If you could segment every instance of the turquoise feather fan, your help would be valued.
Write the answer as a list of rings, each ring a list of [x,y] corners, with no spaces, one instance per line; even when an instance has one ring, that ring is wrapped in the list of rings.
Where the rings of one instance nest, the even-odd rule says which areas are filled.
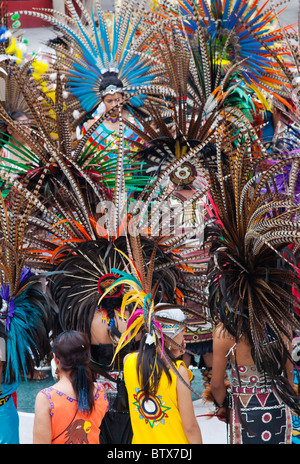
[[[106,73],[115,73],[122,83],[125,92],[131,96],[130,104],[134,106],[142,106],[147,92],[147,87],[152,85],[158,73],[158,67],[151,55],[147,53],[150,41],[151,27],[147,27],[143,24],[145,7],[147,0],[143,0],[138,4],[130,0],[125,0],[115,5],[114,12],[109,14],[103,10],[100,0],[95,1],[95,12],[88,12],[81,1],[76,0],[76,9],[71,0],[64,0],[68,15],[58,14],[62,20],[58,20],[55,10],[18,11],[19,14],[24,14],[38,17],[53,24],[61,32],[66,48],[56,43],[49,44],[55,51],[69,79],[69,90],[80,102],[83,110],[90,112],[98,106],[101,100],[99,86]],[[142,89],[140,96],[135,94],[138,89]],[[154,72],[154,63],[156,67]]]

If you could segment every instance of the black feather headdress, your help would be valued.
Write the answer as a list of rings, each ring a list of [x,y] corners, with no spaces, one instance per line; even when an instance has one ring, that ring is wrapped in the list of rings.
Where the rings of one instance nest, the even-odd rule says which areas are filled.
[[[251,345],[253,358],[258,368],[268,373],[272,379],[276,388],[284,398],[286,403],[297,409],[297,404],[293,402],[293,394],[284,385],[284,380],[280,375],[284,370],[285,361],[289,356],[286,341],[291,339],[294,330],[300,327],[294,308],[299,308],[299,301],[293,296],[293,290],[299,288],[299,280],[297,274],[297,256],[293,251],[293,244],[299,244],[300,234],[298,219],[300,207],[295,203],[293,195],[295,180],[291,174],[289,181],[289,194],[277,192],[275,174],[285,168],[287,162],[298,163],[297,159],[277,161],[267,171],[261,163],[263,152],[260,160],[249,157],[250,145],[246,138],[244,143],[240,143],[235,156],[228,157],[229,169],[225,171],[220,163],[217,172],[210,171],[210,200],[216,219],[214,224],[208,224],[206,231],[206,243],[211,243],[210,253],[211,259],[208,268],[209,294],[209,304],[211,313],[216,321],[221,321],[237,343],[242,336],[247,338]]]

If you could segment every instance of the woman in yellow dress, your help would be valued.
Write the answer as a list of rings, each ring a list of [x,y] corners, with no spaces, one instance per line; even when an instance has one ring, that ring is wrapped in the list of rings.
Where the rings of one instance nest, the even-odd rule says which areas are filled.
[[[155,317],[160,319],[160,324],[162,328],[162,337],[168,337],[166,349],[172,361],[172,366],[168,365],[161,357],[151,335],[147,331],[143,336],[138,353],[131,353],[125,358],[124,369],[124,376],[128,394],[130,414],[133,431],[133,438],[132,443],[137,444],[147,443],[152,444],[202,444],[202,435],[194,411],[191,394],[189,387],[192,375],[190,370],[186,368],[184,362],[176,359],[182,354],[181,347],[185,347],[184,335],[185,331],[184,322],[186,318],[183,312],[178,308],[157,311]],[[180,374],[181,379],[177,376],[176,371]],[[162,322],[164,318],[166,322]]]

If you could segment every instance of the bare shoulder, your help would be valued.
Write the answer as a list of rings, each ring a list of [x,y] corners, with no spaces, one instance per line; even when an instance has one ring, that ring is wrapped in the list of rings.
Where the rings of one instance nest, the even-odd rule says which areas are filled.
[[[223,352],[223,351],[227,353],[234,345],[235,344],[235,340],[233,336],[227,331],[223,324],[220,323],[215,329],[213,335],[213,347],[214,352]]]
[[[47,398],[43,392],[41,391],[39,391],[36,397],[35,404],[35,409],[41,411],[45,412],[50,410],[50,404]]]
[[[190,380],[187,367],[186,367],[184,363],[180,364],[178,368],[178,372],[183,379],[187,382],[188,382],[189,384]]]

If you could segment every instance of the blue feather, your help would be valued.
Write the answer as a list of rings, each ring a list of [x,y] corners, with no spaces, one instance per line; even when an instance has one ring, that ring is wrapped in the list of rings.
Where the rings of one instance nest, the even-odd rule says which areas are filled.
[[[239,15],[237,14],[239,8],[242,0],[238,0],[235,4],[233,9],[229,18],[228,24],[228,28],[231,30],[239,20],[239,16],[240,15],[241,18],[243,14],[247,7],[247,4],[246,4],[240,9],[239,14]]]
[[[7,347],[7,356],[6,358],[7,366],[5,378],[5,383],[11,383],[10,372],[11,368],[17,381],[21,381],[21,373],[24,373],[25,379],[27,372],[27,359],[32,356],[32,349],[37,349],[33,336],[34,331],[38,330],[41,325],[40,312],[38,308],[33,305],[28,298],[28,287],[21,295],[14,300],[15,306],[15,310],[8,334]]]
[[[124,280],[125,279],[134,281],[141,289],[141,283],[136,277],[131,274],[125,272],[118,269],[112,268],[111,271],[112,273],[123,276],[116,280],[116,282],[118,282],[122,283]]]
[[[92,18],[94,30],[94,36],[96,40],[98,51],[98,56],[99,56],[101,61],[104,67],[104,59],[103,48],[100,41],[98,36],[96,24],[94,19],[94,15],[92,11]]]

